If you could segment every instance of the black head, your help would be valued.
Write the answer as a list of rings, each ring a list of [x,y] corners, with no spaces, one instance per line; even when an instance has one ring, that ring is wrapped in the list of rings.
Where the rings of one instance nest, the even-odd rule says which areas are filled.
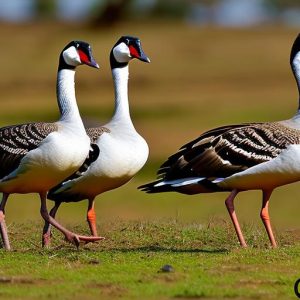
[[[131,60],[134,58],[140,59],[138,60],[149,63],[150,59],[146,56],[142,48],[140,39],[135,37],[129,36],[122,36],[117,42],[112,49],[110,54],[110,58],[111,68],[115,68],[122,67],[126,66],[129,62]]]
[[[91,46],[87,43],[82,41],[73,41],[66,45],[65,47],[62,51],[60,56],[59,65],[59,69],[74,69],[78,66],[84,64],[95,68],[99,68],[99,66],[96,62],[92,54]]]

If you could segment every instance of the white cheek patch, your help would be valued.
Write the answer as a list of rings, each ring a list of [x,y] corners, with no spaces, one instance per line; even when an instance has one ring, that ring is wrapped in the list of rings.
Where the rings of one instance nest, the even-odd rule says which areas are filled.
[[[113,54],[118,63],[126,63],[130,61],[131,57],[130,52],[128,46],[124,43],[122,42],[113,49]]]
[[[65,61],[68,65],[75,66],[77,66],[82,63],[81,62],[80,58],[76,49],[73,45],[72,47],[71,47],[67,49],[63,52],[63,57]]]

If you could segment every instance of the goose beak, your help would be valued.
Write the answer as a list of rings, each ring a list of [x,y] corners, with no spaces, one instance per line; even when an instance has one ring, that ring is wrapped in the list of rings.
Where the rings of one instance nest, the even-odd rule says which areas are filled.
[[[139,51],[137,51],[134,53],[134,57],[140,60],[141,61],[145,62],[150,63],[150,59],[148,58],[144,52],[141,47],[139,47]]]
[[[137,58],[142,61],[145,62],[150,63],[150,59],[146,56],[144,52],[141,52],[141,55],[138,57]]]
[[[99,64],[95,61],[93,57],[92,56],[89,62],[87,62],[87,66],[88,65],[95,68],[99,69],[100,68]]]
[[[145,62],[150,63],[150,60],[144,52],[140,44],[139,45],[139,50],[138,48],[139,55],[138,55],[135,57],[141,61]]]
[[[150,60],[146,55],[142,49],[140,43],[135,44],[137,45],[131,45],[129,46],[130,54],[132,58],[136,58],[140,60],[141,61],[149,63],[150,61]]]

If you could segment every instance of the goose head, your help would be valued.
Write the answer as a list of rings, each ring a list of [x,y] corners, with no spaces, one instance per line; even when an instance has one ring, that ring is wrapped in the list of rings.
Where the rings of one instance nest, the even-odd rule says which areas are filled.
[[[65,47],[62,51],[60,56],[59,65],[59,69],[74,69],[78,66],[84,64],[95,68],[99,68],[99,66],[95,60],[92,54],[91,46],[87,43],[82,41],[73,41],[66,45]]]
[[[134,59],[135,58],[140,60],[141,61],[149,63],[150,59],[146,56],[142,48],[140,39],[135,37],[129,36],[122,36],[117,42],[112,49],[110,54],[110,58],[111,68],[115,68],[127,66],[130,60]]]

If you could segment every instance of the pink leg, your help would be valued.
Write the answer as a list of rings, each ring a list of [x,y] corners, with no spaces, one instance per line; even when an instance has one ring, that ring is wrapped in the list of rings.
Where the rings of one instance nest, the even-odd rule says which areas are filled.
[[[238,220],[235,212],[234,205],[234,200],[239,191],[235,190],[234,189],[225,201],[225,204],[229,213],[230,217],[232,221],[237,235],[241,246],[243,247],[247,247],[247,245],[243,236]]]
[[[58,223],[54,218],[49,215],[46,204],[46,193],[40,193],[41,205],[40,212],[45,221],[49,223],[56,228],[62,232],[65,236],[67,241],[74,243],[78,248],[79,246],[81,241],[86,242],[95,242],[100,240],[104,238],[100,237],[90,237],[78,235],[68,230]]]
[[[7,229],[5,221],[5,207],[9,194],[5,193],[3,193],[2,202],[1,200],[0,209],[0,231],[4,247],[4,249],[8,250],[12,250],[11,249],[8,236]]]
[[[269,214],[268,209],[269,200],[272,192],[272,190],[270,191],[263,191],[263,196],[262,207],[261,211],[260,216],[267,232],[269,239],[273,248],[277,248],[277,244],[275,240],[271,226]]]
[[[44,247],[49,247],[51,242],[52,233],[51,232],[51,225],[49,222],[45,221],[44,228],[43,227],[42,245]],[[61,204],[61,202],[55,202],[55,204],[51,210],[50,211],[49,215],[53,218],[55,218],[56,213]]]

